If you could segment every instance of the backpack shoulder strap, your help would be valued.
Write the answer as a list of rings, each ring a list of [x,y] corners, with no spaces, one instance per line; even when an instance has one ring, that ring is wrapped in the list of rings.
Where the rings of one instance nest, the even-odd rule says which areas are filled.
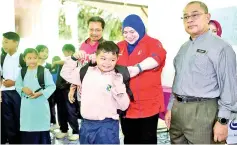
[[[44,76],[44,70],[45,68],[43,66],[39,65],[37,71],[37,76],[39,84],[42,89],[45,89],[45,85]]]
[[[3,67],[4,61],[7,54],[8,53],[2,53],[1,56],[1,67]]]
[[[94,67],[94,66],[98,65],[96,63],[88,62],[87,64],[83,66],[80,70],[80,76],[81,84],[87,71],[90,66]]]
[[[21,69],[21,73],[22,81],[24,81],[24,77],[25,77],[27,71],[27,67],[22,67]]]
[[[51,64],[50,63],[46,63],[45,68],[47,68],[50,72],[51,70]]]
[[[116,65],[115,68],[116,73],[118,73],[122,74],[123,77],[123,81],[126,87],[126,91],[130,98],[130,101],[134,101],[134,97],[129,85],[130,85],[130,75],[128,70],[127,67],[119,65]]]
[[[89,67],[89,63],[88,63],[80,69],[80,76],[81,84],[87,71]]]

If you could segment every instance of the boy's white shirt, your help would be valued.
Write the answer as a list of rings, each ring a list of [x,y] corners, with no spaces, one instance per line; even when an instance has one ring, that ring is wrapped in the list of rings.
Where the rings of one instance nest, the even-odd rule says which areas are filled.
[[[19,61],[20,53],[16,52],[11,56],[8,54],[6,56],[4,60],[4,63],[2,69],[3,78],[6,80],[9,79],[13,81],[17,81],[16,80],[19,74],[21,68],[19,64],[20,64]],[[5,87],[3,84],[1,87],[1,91],[8,90],[15,90],[15,86],[9,87]]]

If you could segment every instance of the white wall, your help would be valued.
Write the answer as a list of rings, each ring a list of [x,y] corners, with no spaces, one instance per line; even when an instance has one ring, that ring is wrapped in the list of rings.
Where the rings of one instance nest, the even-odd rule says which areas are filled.
[[[38,45],[41,44],[46,45],[49,49],[49,57],[47,61],[50,62],[53,56],[60,55],[62,54],[61,48],[61,44],[59,44],[58,20],[59,10],[59,4],[60,4],[58,0],[40,0],[39,4],[34,2],[36,1],[31,1],[30,10],[32,11],[30,15],[32,23],[31,29],[32,28],[31,34],[29,36],[21,38],[21,41],[19,47],[20,52],[23,52],[25,48],[34,48]]]
[[[186,33],[184,29],[182,19],[181,21],[182,12],[187,3],[191,1],[192,0],[149,0],[148,11],[148,34],[153,37],[159,39],[162,43],[167,52],[166,66],[165,67],[162,75],[162,79],[163,85],[171,86],[173,82],[174,72],[173,63],[173,59],[175,56],[181,45],[186,41],[187,41],[189,36]],[[237,6],[237,0],[201,0],[205,3],[206,3],[210,11],[214,10],[213,9],[226,7],[233,6]]]
[[[1,18],[0,27],[0,40],[2,40],[2,34],[8,31],[15,31],[15,16],[14,11],[15,13],[14,8],[14,0],[0,0],[0,20]],[[1,42],[0,45],[1,47]]]

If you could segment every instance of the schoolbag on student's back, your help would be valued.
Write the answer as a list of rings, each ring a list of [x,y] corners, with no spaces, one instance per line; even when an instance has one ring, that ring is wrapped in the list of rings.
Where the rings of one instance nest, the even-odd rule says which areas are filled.
[[[39,89],[45,89],[44,73],[44,71],[45,68],[44,67],[39,65],[37,71],[37,77],[39,84],[41,88]],[[21,72],[22,79],[23,81],[26,74],[27,70],[27,67],[22,67]]]
[[[130,101],[134,102],[132,101],[134,101],[134,97],[132,92],[129,86],[130,79],[130,75],[128,70],[127,67],[118,65],[116,65],[115,68],[115,72],[118,73],[122,74],[123,78],[123,81],[126,87],[126,91],[130,99]],[[95,63],[93,64],[90,62],[88,63],[80,69],[80,78],[81,82],[82,82],[85,75],[90,65],[91,66],[93,67],[97,65]],[[124,116],[126,115],[126,111],[118,110],[117,109],[118,114],[123,117]]]
[[[21,55],[20,53],[19,61],[19,65],[22,67],[26,67],[26,64],[23,58],[24,58],[22,53]],[[2,53],[1,56],[1,67],[3,67],[4,61],[7,54],[8,53]]]
[[[46,63],[47,64],[43,67],[47,68],[51,73],[52,69],[52,65],[50,63]]]

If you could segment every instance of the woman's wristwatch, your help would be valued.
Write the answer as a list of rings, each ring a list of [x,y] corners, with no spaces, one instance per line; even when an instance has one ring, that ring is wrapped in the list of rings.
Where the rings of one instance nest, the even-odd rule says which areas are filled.
[[[139,69],[139,73],[141,73],[143,71],[139,63],[138,62],[137,66]]]

